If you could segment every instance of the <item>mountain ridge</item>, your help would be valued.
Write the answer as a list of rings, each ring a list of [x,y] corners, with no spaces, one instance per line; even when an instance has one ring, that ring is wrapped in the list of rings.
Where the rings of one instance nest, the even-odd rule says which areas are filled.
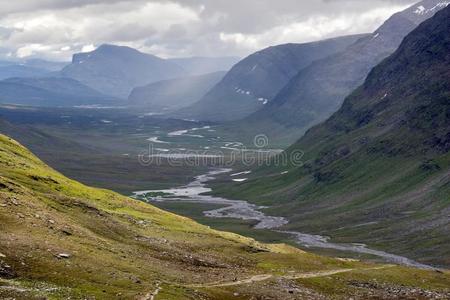
[[[212,73],[199,75],[194,75],[178,78],[161,81],[149,84],[145,86],[134,88],[130,94],[128,101],[128,105],[132,107],[146,108],[153,113],[167,113],[190,105],[196,102],[203,96],[216,84],[225,76],[226,72],[222,71]]]
[[[91,52],[74,54],[71,64],[62,69],[61,76],[73,78],[104,94],[122,98],[127,98],[134,87],[141,86],[152,82],[184,76],[187,72],[179,66],[171,62],[152,55],[140,52],[137,50],[129,47],[104,44]]]
[[[270,102],[277,93],[299,70],[308,65],[313,61],[340,51],[364,35],[353,35],[309,43],[296,44],[292,43],[269,47],[252,54],[237,63],[217,85],[195,104],[174,115],[202,120],[215,121],[230,121],[242,118],[260,109]]]
[[[116,98],[102,94],[76,80],[70,78],[52,77],[32,77],[28,78],[11,78],[0,81],[0,85],[2,92],[0,95],[0,101],[3,103],[23,105],[40,106],[70,107],[80,105],[107,104],[111,105],[119,102]]]
[[[233,188],[217,189],[218,193],[251,199],[259,205],[271,206],[269,211],[288,217],[292,222],[288,228],[329,235],[336,241],[370,243],[394,253],[398,252],[427,262],[446,266],[450,264],[448,231],[450,227],[448,216],[450,209],[448,201],[450,179],[449,175],[450,165],[450,72],[450,6],[420,25],[406,37],[397,51],[373,69],[363,85],[346,98],[342,107],[325,122],[312,128],[296,143],[287,150],[285,155],[302,150],[304,166],[284,166],[262,168],[253,172],[254,178]]]
[[[436,9],[427,14],[419,15],[414,13],[418,7],[424,6],[430,9],[443,2],[436,0],[425,0],[414,5],[401,12],[395,14],[370,35],[357,41],[345,51],[314,62],[309,66],[299,72],[279,93],[267,106],[251,115],[239,123],[238,127],[249,128],[247,135],[255,135],[265,129],[270,132],[274,128],[278,129],[268,137],[272,140],[276,140],[285,134],[289,141],[293,142],[304,134],[307,129],[325,120],[339,108],[346,96],[363,83],[370,70],[397,49],[405,36],[424,20],[432,16]]]

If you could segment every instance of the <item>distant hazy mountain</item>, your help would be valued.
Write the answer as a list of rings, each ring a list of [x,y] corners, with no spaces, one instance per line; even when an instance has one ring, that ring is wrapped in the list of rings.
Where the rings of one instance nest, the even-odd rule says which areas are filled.
[[[80,105],[109,104],[116,103],[117,99],[100,93],[74,79],[50,77],[51,78],[12,78],[0,81],[0,102],[4,103],[25,105],[38,106],[73,106]]]
[[[53,72],[60,71],[64,66],[69,64],[64,62],[59,62],[49,61],[38,59],[29,59],[31,60],[19,61],[0,61],[0,81],[7,78],[18,77],[37,77],[46,76]]]
[[[343,50],[362,36],[347,36],[318,42],[302,44],[288,44],[271,47],[257,52],[242,60],[231,69],[219,84],[218,84],[196,104],[179,113],[182,116],[204,120],[221,121],[238,120],[260,109],[272,99],[287,83],[300,70],[312,62]]]
[[[9,65],[5,64],[6,65],[0,66],[0,80],[13,77],[35,77],[44,76],[48,74],[49,72],[48,70],[17,64],[13,64]]]
[[[194,76],[190,76],[153,83],[146,86],[133,89],[128,101],[127,105],[137,107],[144,108],[152,112],[166,112],[171,110],[178,109],[188,106],[196,102],[202,97],[215,85],[223,78],[226,72],[214,72],[216,73]]]
[[[220,71],[229,71],[235,64],[239,62],[240,58],[238,57],[190,57],[186,58],[181,58],[167,59],[170,61],[175,63],[185,69],[189,74],[194,75],[200,75],[212,73]]]
[[[371,71],[364,84],[349,96],[338,111],[324,123],[310,129],[303,138],[287,150],[285,157],[292,157],[292,152],[303,153],[303,165],[281,166],[261,169],[253,173],[255,178],[234,189],[236,199],[251,198],[260,205],[275,205],[270,209],[290,218],[290,228],[330,236],[336,241],[340,240],[370,243],[394,253],[405,254],[436,265],[450,266],[450,201],[450,6],[421,25],[406,37],[398,50]],[[224,192],[232,190],[228,185]]]
[[[36,68],[49,71],[52,72],[60,71],[61,70],[71,62],[69,62],[51,61],[39,59],[30,59],[23,62],[23,65],[30,67]]]
[[[11,61],[5,60],[0,60],[0,67],[7,66],[15,64],[16,63]]]
[[[392,16],[377,30],[373,34],[359,40],[343,52],[315,62],[298,73],[270,104],[260,111],[251,116],[246,120],[247,128],[254,128],[260,131],[262,126],[267,126],[268,122],[272,122],[271,128],[278,126],[286,128],[286,132],[294,130],[298,133],[298,137],[312,126],[324,120],[339,108],[347,95],[362,83],[371,69],[385,58],[396,50],[405,36],[425,20],[431,17],[438,11],[448,5],[450,1],[426,0]]]
[[[154,82],[183,76],[187,72],[182,68],[174,63],[149,54],[145,54],[128,47],[109,45],[103,45],[91,52],[75,54],[70,65],[66,66],[61,72],[62,76],[73,78],[105,94],[124,98],[128,97],[133,88]]]

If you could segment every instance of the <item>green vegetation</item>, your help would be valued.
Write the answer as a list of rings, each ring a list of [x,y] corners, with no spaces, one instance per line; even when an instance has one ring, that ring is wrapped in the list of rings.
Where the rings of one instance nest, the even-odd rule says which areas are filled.
[[[164,159],[146,166],[139,163],[138,155],[148,152],[150,143],[147,139],[151,137],[166,137],[167,133],[172,131],[202,126],[204,124],[178,120],[162,120],[149,117],[141,118],[132,113],[114,110],[67,109],[55,108],[32,108],[28,107],[0,106],[0,113],[5,121],[0,120],[0,132],[18,140],[51,166],[64,174],[81,182],[97,187],[106,188],[128,195],[137,190],[162,189],[185,184],[191,181],[194,176],[206,172],[206,166],[200,165],[194,168],[187,168],[183,166],[175,166]],[[164,148],[175,149],[188,147],[177,139],[173,144],[153,144],[155,148]],[[191,145],[195,149],[203,147],[202,142],[206,144],[208,140],[198,139],[199,145]],[[108,120],[112,123],[103,123],[102,120]]]
[[[67,178],[51,169],[16,142],[4,136],[0,136],[0,268],[0,298],[37,299],[45,296],[51,299],[116,299],[144,299],[158,288],[162,288],[159,295],[163,299],[226,299],[238,293],[242,299],[274,294],[277,299],[289,299],[291,295],[284,286],[287,275],[347,269],[361,270],[374,267],[364,263],[322,257],[306,253],[289,246],[261,244],[249,238],[210,229],[186,218],[165,212],[147,204],[107,191],[88,187]],[[399,278],[386,279],[392,287],[407,284],[403,289],[421,285],[438,293],[447,293],[442,288],[450,283],[450,273],[438,273],[434,281],[422,282],[423,276],[432,276],[433,272],[409,269],[409,273],[417,275],[409,282]],[[250,284],[233,283],[235,279],[242,280],[258,274],[266,274],[267,279]],[[230,286],[189,287],[209,282],[232,282]],[[304,284],[293,281],[299,293],[303,292]],[[358,274],[348,270],[351,280],[358,280]],[[318,285],[316,293],[327,293]],[[404,270],[392,266],[392,270]],[[347,298],[344,291],[340,297]]]
[[[167,201],[165,202],[156,202],[152,204],[164,210],[188,217],[200,223],[211,227],[218,230],[227,231],[254,238],[260,242],[269,243],[285,243],[295,245],[289,235],[276,232],[269,230],[254,229],[255,222],[250,220],[245,220],[224,218],[214,218],[206,217],[203,212],[205,211],[217,209],[223,207],[218,205],[194,203],[179,201]]]
[[[420,26],[405,39],[399,50],[372,71],[364,85],[347,98],[342,108],[324,123],[313,128],[286,152],[288,156],[295,151],[301,150],[305,153],[303,166],[276,167],[270,166],[255,170],[244,183],[234,184],[225,178],[217,180],[214,186],[217,194],[239,199],[248,199],[255,203],[270,206],[269,214],[286,216],[291,222],[285,228],[329,236],[338,242],[362,242],[379,249],[413,258],[422,262],[442,266],[450,266],[449,204],[450,140],[450,64],[449,7]]]

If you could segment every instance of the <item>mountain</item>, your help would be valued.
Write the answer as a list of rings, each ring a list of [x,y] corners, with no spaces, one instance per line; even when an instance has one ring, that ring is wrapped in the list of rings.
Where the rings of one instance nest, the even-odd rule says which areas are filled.
[[[57,62],[38,59],[29,59],[31,60],[17,61],[0,61],[0,80],[16,77],[36,77],[49,76],[50,73],[60,71],[68,63],[62,62]]]
[[[101,104],[110,104],[117,103],[117,99],[104,95],[73,79],[68,78],[50,77],[44,77],[40,78],[12,78],[0,81],[0,102],[4,103],[25,105],[38,106],[56,106],[60,107],[69,106]]]
[[[286,245],[267,245],[235,234],[217,231],[188,219],[158,209],[148,204],[108,191],[88,187],[66,177],[50,168],[18,143],[0,134],[0,218],[1,222],[0,271],[0,299],[152,299],[156,296],[162,299],[233,299],[243,294],[245,299],[300,299],[307,298],[366,299],[370,296],[381,300],[399,296],[417,297],[429,293],[442,298],[449,294],[443,289],[450,281],[450,273],[421,270],[389,265],[377,265],[342,259],[326,258],[310,254]],[[386,297],[386,289],[391,290]]]
[[[178,58],[168,59],[168,61],[172,62],[178,65],[192,75],[202,75],[210,73],[214,73],[220,71],[228,71],[241,59],[238,57],[189,57],[185,58]]]
[[[311,129],[279,158],[285,157],[288,164],[262,168],[255,172],[253,179],[234,188],[231,196],[252,198],[259,205],[273,205],[270,212],[285,215],[293,222],[288,226],[304,232],[330,236],[336,241],[368,243],[374,247],[415,258],[420,261],[437,265],[450,266],[450,149],[450,6],[421,25],[405,38],[398,50],[371,71],[363,85],[347,97],[341,108],[324,123]],[[222,191],[230,194],[231,187],[227,186]],[[302,162],[292,159],[301,157]]]
[[[180,112],[181,116],[203,120],[214,121],[227,121],[240,119],[260,109],[272,99],[288,82],[300,70],[315,60],[323,58],[343,50],[361,36],[357,35],[304,44],[288,44],[270,47],[255,53],[237,63],[215,87],[196,104]]]
[[[211,74],[183,77],[154,83],[133,89],[128,100],[128,105],[134,107],[145,108],[152,112],[166,112],[172,110],[179,109],[190,105],[196,102],[202,97],[223,78],[226,72],[216,72]]]
[[[14,62],[6,60],[0,60],[0,67],[7,66],[15,64]]]
[[[270,138],[275,139],[281,135],[295,131],[298,138],[310,127],[325,120],[340,107],[345,97],[353,90],[363,83],[371,69],[396,50],[405,36],[425,20],[431,17],[438,11],[450,3],[450,1],[432,0],[425,0],[401,12],[395,14],[390,18],[378,29],[372,34],[357,41],[343,52],[315,62],[298,73],[279,93],[272,102],[263,109],[248,118],[240,127],[255,129],[253,134],[262,132],[263,128],[281,128]]]
[[[23,65],[44,70],[51,72],[56,72],[62,70],[65,66],[69,64],[69,62],[53,61],[49,61],[41,59],[31,59],[23,61]]]
[[[127,98],[134,87],[145,85],[154,82],[179,77],[186,75],[186,71],[174,63],[149,54],[145,54],[128,47],[109,45],[103,45],[91,52],[75,54],[70,65],[66,66],[61,72],[61,76],[72,78],[79,81],[88,86],[105,94],[121,98]]]
[[[17,64],[12,64],[10,65],[6,65],[0,66],[0,80],[1,80],[14,77],[38,77],[48,75],[49,71],[44,69]]]

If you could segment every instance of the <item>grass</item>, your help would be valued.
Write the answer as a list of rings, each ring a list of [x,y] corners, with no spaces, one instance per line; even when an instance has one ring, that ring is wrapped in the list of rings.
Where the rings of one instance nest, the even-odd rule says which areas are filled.
[[[217,230],[227,231],[253,238],[261,242],[268,243],[285,243],[294,245],[293,241],[290,239],[289,235],[275,232],[271,230],[254,229],[255,222],[249,220],[245,220],[225,218],[211,218],[204,216],[203,212],[206,211],[216,209],[223,207],[218,205],[193,203],[178,201],[170,201],[166,202],[154,202],[152,204],[164,210],[188,217],[200,223]]]
[[[278,276],[292,270],[298,272],[327,270],[335,268],[365,268],[367,264],[356,262],[347,262],[306,253],[290,246],[261,243],[249,238],[208,228],[187,218],[163,211],[150,205],[125,197],[110,191],[91,188],[70,179],[51,169],[19,144],[4,136],[0,136],[0,238],[3,242],[0,246],[0,270],[7,264],[11,267],[7,277],[1,278],[0,297],[61,299],[66,298],[109,299],[113,298],[134,299],[156,289],[158,282],[162,283],[163,289],[160,295],[170,299],[201,297],[208,299],[227,299],[220,297],[240,291],[241,287],[200,289],[196,291],[182,286],[188,284],[230,280],[268,272]],[[245,294],[256,297],[276,292],[282,299],[287,291],[276,283],[265,287],[256,285],[248,290]],[[449,278],[447,274],[438,282],[432,282],[427,286],[434,289],[448,282]],[[57,258],[60,253],[68,253],[70,258]],[[402,280],[394,279],[391,284],[398,284]]]
[[[371,138],[374,128],[370,126],[345,134],[337,133],[331,136],[323,132],[326,124],[313,129],[312,134],[307,136],[291,149],[305,149],[305,165],[297,168],[293,166],[287,168],[267,167],[254,170],[247,182],[236,184],[225,178],[219,178],[212,186],[215,194],[236,199],[246,199],[256,204],[270,206],[269,214],[287,217],[290,221],[288,229],[329,236],[338,242],[361,242],[375,248],[417,259],[438,266],[448,266],[449,249],[448,226],[448,217],[441,211],[447,209],[448,200],[448,153],[424,152],[408,146],[391,134],[384,136]],[[406,131],[398,135],[414,140],[422,138]],[[345,147],[351,152],[341,157],[338,152]],[[364,136],[372,142],[366,145],[358,143]],[[315,141],[311,141],[311,135],[320,136]],[[391,151],[401,151],[405,153],[393,155]],[[289,174],[281,175],[282,170],[288,170]],[[366,223],[371,224],[363,227],[355,226]],[[385,140],[398,142],[386,143]],[[442,226],[435,226],[439,221]]]

